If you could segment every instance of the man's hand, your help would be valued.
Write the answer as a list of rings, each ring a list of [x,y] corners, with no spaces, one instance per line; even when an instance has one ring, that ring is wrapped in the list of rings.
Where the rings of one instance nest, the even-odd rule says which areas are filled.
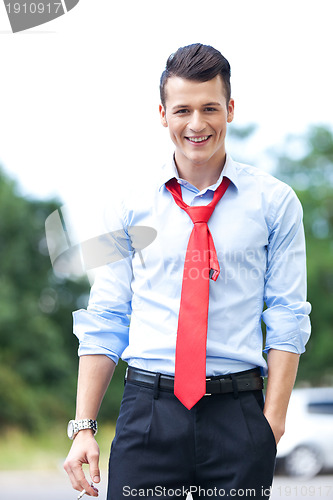
[[[275,438],[276,444],[277,445],[283,435],[285,431],[285,419],[281,418],[279,419],[275,418],[275,416],[271,414],[267,411],[264,411],[264,414],[271,428]]]
[[[80,357],[76,412],[75,419],[79,420],[86,418],[96,420],[101,403],[114,371],[116,364],[111,359],[104,355],[85,355]],[[82,468],[83,464],[89,464],[91,480],[95,483],[100,482],[99,459],[99,448],[91,429],[86,429],[78,432],[65,462],[64,467],[70,478],[73,488],[81,492],[85,490],[88,496],[98,496],[98,490],[87,481]]]
[[[91,480],[95,483],[100,483],[99,456],[99,447],[95,439],[91,430],[80,430],[75,438],[67,458],[64,464],[64,468],[70,478],[73,488],[81,492],[84,488],[88,496],[98,496],[98,489],[90,485],[86,478],[82,468],[82,464],[89,464],[89,468]]]

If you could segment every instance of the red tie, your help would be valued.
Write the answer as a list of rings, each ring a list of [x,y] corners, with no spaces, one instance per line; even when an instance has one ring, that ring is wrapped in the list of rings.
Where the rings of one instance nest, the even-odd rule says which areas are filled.
[[[194,225],[188,243],[184,267],[178,324],[175,363],[175,374],[174,393],[187,409],[191,409],[206,392],[206,352],[209,294],[209,278],[216,280],[219,274],[220,270],[213,239],[207,224],[218,202],[222,197],[229,186],[230,180],[225,177],[219,187],[215,190],[213,200],[206,206],[200,206],[190,207],[183,201],[180,186],[175,177],[166,183],[166,187],[173,197],[177,205],[188,214]]]

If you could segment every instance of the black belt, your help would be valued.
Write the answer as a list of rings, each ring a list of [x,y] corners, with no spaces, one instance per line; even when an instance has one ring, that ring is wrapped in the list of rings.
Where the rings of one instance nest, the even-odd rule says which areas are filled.
[[[263,390],[263,380],[260,374],[260,368],[255,368],[253,369],[233,374],[217,376],[206,378],[206,395],[230,393],[237,391],[241,392],[255,390]],[[125,381],[149,388],[156,388],[156,381],[158,378],[158,389],[173,392],[174,388],[174,377],[131,367],[128,367],[126,374]]]

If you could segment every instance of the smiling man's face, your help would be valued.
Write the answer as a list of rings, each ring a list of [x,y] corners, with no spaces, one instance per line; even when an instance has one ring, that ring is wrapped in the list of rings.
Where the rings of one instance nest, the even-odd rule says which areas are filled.
[[[193,167],[217,167],[224,164],[225,156],[225,138],[228,124],[232,121],[234,114],[234,102],[232,98],[227,104],[222,78],[218,75],[213,79],[206,82],[200,82],[189,80],[174,76],[170,77],[166,84],[166,98],[165,107],[160,104],[160,115],[163,126],[169,127],[170,136],[176,148],[175,157],[177,165],[182,168]]]

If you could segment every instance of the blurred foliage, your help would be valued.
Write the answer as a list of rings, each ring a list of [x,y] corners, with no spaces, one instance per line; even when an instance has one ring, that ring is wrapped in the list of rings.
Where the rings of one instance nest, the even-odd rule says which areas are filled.
[[[84,279],[73,281],[60,277],[53,272],[46,245],[44,224],[47,216],[61,206],[57,200],[42,201],[24,198],[18,194],[17,185],[0,170],[0,258],[1,262],[0,291],[0,422],[2,429],[9,427],[20,427],[29,430],[40,430],[51,421],[65,422],[74,416],[77,369],[77,339],[72,333],[72,311],[86,306],[89,292],[89,282]],[[288,137],[282,151],[270,151],[276,166],[274,174],[292,186],[297,193],[303,205],[308,257],[308,298],[314,308],[311,315],[313,333],[300,365],[298,381],[305,380],[315,384],[332,384],[333,376],[332,355],[333,349],[333,135],[329,127],[311,127],[304,137]],[[100,410],[99,421],[114,420],[117,416],[122,392],[125,363],[120,362]],[[256,127],[250,126],[234,132],[235,140],[243,140],[252,134]]]
[[[333,260],[333,131],[327,126],[312,126],[304,137],[292,136],[288,137],[283,151],[271,151],[276,160],[276,170],[275,175],[286,182],[294,188],[303,206],[307,249],[308,289],[308,299],[312,306],[311,320],[312,324],[312,335],[307,346],[307,352],[303,354],[299,369],[298,380],[309,380],[314,384],[333,384]]]
[[[0,287],[0,427],[21,426],[30,430],[39,429],[51,420],[61,420],[65,422],[74,416],[76,384],[78,360],[77,355],[77,339],[72,333],[72,311],[86,305],[89,291],[88,280],[69,281],[53,274],[45,238],[45,219],[61,205],[55,200],[45,201],[26,199],[18,194],[16,184],[0,170],[0,260],[1,264]],[[117,413],[121,389],[119,382],[103,408],[104,415],[110,415],[113,419]],[[116,378],[122,378],[123,368],[118,371]]]

